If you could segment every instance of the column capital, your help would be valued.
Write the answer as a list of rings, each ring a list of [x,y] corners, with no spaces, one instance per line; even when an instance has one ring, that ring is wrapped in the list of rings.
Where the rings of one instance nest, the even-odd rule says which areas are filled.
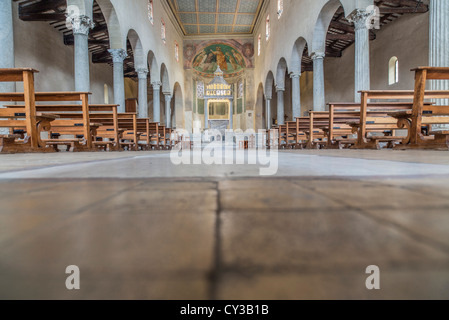
[[[89,17],[84,15],[69,15],[71,16],[67,16],[66,20],[71,26],[74,34],[77,34],[88,35],[90,29],[94,28],[95,25]]]
[[[272,95],[270,94],[265,94],[265,99],[268,100],[272,100]]]
[[[291,72],[290,74],[290,78],[300,78],[301,76],[301,72]]]
[[[146,80],[147,78],[147,74],[149,73],[148,69],[144,68],[139,68],[137,69],[136,70],[136,71],[138,75],[138,79]]]
[[[276,92],[283,91],[285,91],[285,86],[276,86]]]
[[[163,92],[164,95],[166,100],[169,99],[171,100],[172,97],[171,92]]]
[[[107,51],[111,54],[114,63],[123,63],[124,60],[127,56],[127,52],[123,49],[110,49]]]
[[[323,59],[324,59],[325,55],[325,53],[323,52],[313,52],[310,56],[312,60]]]
[[[364,9],[356,9],[354,12],[349,15],[348,20],[349,22],[354,23],[355,29],[355,30],[359,30],[368,29],[369,23],[370,22],[367,18],[371,18],[373,13],[368,11]]]
[[[161,86],[162,86],[162,82],[158,81],[153,81],[155,82],[151,82],[152,87],[153,85],[153,90],[160,90]]]

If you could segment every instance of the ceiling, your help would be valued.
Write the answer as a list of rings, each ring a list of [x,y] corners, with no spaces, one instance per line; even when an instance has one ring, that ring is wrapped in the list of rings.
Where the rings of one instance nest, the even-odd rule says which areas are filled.
[[[199,35],[242,34],[251,34],[253,30],[264,0],[167,0],[185,35]]]

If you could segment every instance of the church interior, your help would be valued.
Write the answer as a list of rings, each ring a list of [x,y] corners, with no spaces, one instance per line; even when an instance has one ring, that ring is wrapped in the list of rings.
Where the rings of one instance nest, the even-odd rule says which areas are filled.
[[[0,0],[0,299],[93,299],[196,300],[449,299],[449,0]]]

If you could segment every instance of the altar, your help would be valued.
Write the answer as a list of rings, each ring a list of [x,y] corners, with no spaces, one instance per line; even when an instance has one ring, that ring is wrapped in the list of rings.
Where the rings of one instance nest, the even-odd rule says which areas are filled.
[[[214,74],[214,79],[206,87],[204,96],[205,106],[205,120],[204,129],[215,129],[220,131],[224,135],[227,129],[233,130],[233,93],[232,86],[227,83],[223,77],[223,73],[219,66]]]

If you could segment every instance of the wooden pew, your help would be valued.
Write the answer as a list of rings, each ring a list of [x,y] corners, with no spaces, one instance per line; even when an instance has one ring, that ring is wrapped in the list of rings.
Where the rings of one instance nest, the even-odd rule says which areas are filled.
[[[151,123],[149,118],[139,118],[141,119],[137,119],[137,130],[140,134],[138,145],[142,150],[151,150],[151,140],[150,123]]]
[[[150,149],[162,149],[163,147],[162,140],[162,136],[160,136],[164,133],[160,131],[162,127],[159,123],[151,122],[153,123],[149,123],[150,144]]]
[[[172,149],[174,141],[173,132],[172,128],[165,127],[166,134],[165,139],[165,149]]]
[[[395,135],[395,131],[401,129],[396,122],[389,114],[393,111],[409,110],[412,106],[412,102],[389,102],[392,100],[410,100],[410,92],[401,90],[395,91],[373,90],[361,91],[360,118],[358,121],[352,121],[347,123],[357,132],[357,143],[351,148],[358,149],[380,149],[380,143],[385,142],[391,147],[402,141],[404,137]],[[370,99],[377,100],[388,100],[385,102],[367,103]],[[383,135],[372,135],[372,133],[383,133]]]
[[[54,148],[54,150],[58,150],[58,146],[66,146],[68,151],[94,151],[98,148],[103,148],[108,149],[115,142],[111,141],[103,141],[98,138],[98,130],[102,131],[102,124],[97,119],[105,117],[116,118],[117,109],[117,105],[88,105],[87,112],[85,112],[83,106],[76,104],[53,104],[49,105],[45,104],[36,105],[36,110],[44,114],[53,114],[58,116],[60,120],[53,122],[51,129],[49,131],[49,138],[43,140],[46,146]],[[107,137],[114,139],[118,139],[115,119],[113,128]],[[60,139],[62,135],[73,136],[69,138]],[[19,107],[11,105],[6,107],[13,109]],[[91,147],[85,142],[91,140]],[[83,125],[86,123],[90,124],[87,126]]]
[[[58,118],[58,115],[44,114],[37,112],[35,117],[37,130],[37,141],[39,148],[35,149],[31,148],[30,141],[30,137],[27,133],[27,124],[26,109],[24,108],[9,109],[5,108],[0,108],[0,118],[5,118],[0,121],[0,127],[6,128],[10,128],[10,133],[6,135],[0,135],[0,152],[5,153],[33,152],[37,151],[42,152],[49,152],[50,150],[44,148],[45,144],[41,138],[41,133],[47,131],[51,128],[51,122]]]
[[[278,143],[279,146],[294,149],[298,149],[296,148],[302,149],[307,138],[306,134],[304,132],[302,125],[299,123],[301,120],[297,121],[287,121],[283,127],[282,127],[280,132],[278,132],[278,136],[281,140]],[[284,140],[285,145],[280,144]]]
[[[278,144],[278,136],[279,132],[278,128],[272,128],[266,130],[266,148],[269,149],[276,148]]]
[[[319,149],[323,147],[328,144],[327,141],[328,137],[326,132],[324,130],[329,124],[330,113],[326,111],[309,111],[309,117],[305,117],[308,119],[309,128],[304,131],[307,135],[307,141],[306,148],[311,149]]]
[[[116,131],[119,135],[118,140],[118,146],[121,151],[125,148],[129,150],[137,150],[138,148],[137,143],[140,138],[140,134],[137,129],[137,113],[118,113],[117,116],[116,121],[109,116],[98,115],[94,120],[102,123],[104,128],[108,128],[113,127],[117,128]]]
[[[160,148],[161,150],[166,148],[167,147],[166,140],[166,129],[165,125],[160,125],[159,123],[159,127],[158,130],[160,134]]]
[[[68,130],[68,134],[81,136],[83,134],[83,138],[64,139],[64,141],[59,139],[40,139],[40,132],[36,134],[36,140],[40,151],[49,151],[44,149],[48,146],[52,146],[56,149],[57,145],[65,145],[69,147],[77,143],[80,149],[87,150],[92,150],[92,137],[91,133],[93,129],[89,117],[89,112],[88,97],[90,93],[84,92],[34,92],[34,115],[37,111],[50,117],[55,112],[59,119],[52,123],[52,127],[48,126],[46,131],[52,132],[51,129],[56,127],[61,129],[61,131]],[[38,106],[35,102],[77,102],[80,101],[81,105],[72,105],[72,109],[76,107],[83,115],[82,120],[75,123],[66,122],[66,112],[57,113],[57,108],[46,108],[48,105]],[[16,102],[24,102],[24,95],[21,93],[10,93],[1,95],[5,101]],[[7,108],[13,110],[17,110],[22,108],[26,108],[26,101],[25,106],[15,105],[8,105]],[[77,128],[68,129],[70,125]],[[27,133],[28,128],[26,127]]]
[[[449,91],[440,90],[436,91],[426,91],[426,80],[449,80],[449,68],[435,67],[420,67],[412,70],[415,72],[415,87],[413,92],[403,93],[409,97],[413,94],[413,107],[411,111],[390,114],[399,120],[397,125],[408,129],[409,134],[397,148],[402,149],[436,149],[447,150],[449,147],[449,130],[434,131],[430,131],[426,134],[422,132],[423,125],[427,127],[438,124],[449,124],[449,106],[445,106],[429,105],[425,103],[425,99],[449,99]]]
[[[334,148],[342,149],[353,145],[358,141],[348,137],[354,133],[353,128],[346,123],[360,119],[360,104],[354,103],[342,103],[329,103],[329,125],[322,128],[327,133],[327,149],[336,149]]]
[[[23,82],[24,87],[24,91],[21,95],[22,99],[25,103],[25,122],[26,132],[28,139],[25,143],[21,143],[14,147],[14,150],[24,152],[32,152],[38,151],[42,148],[39,144],[39,136],[37,124],[35,105],[35,99],[34,76],[39,71],[29,68],[14,68],[10,69],[0,69],[0,82]],[[10,149],[13,145],[16,137],[11,135],[0,135],[1,139],[0,142],[3,150],[6,146]],[[0,93],[0,101],[4,102],[9,101],[12,97],[7,93]],[[0,127],[3,126],[9,127],[6,122],[2,121]]]

